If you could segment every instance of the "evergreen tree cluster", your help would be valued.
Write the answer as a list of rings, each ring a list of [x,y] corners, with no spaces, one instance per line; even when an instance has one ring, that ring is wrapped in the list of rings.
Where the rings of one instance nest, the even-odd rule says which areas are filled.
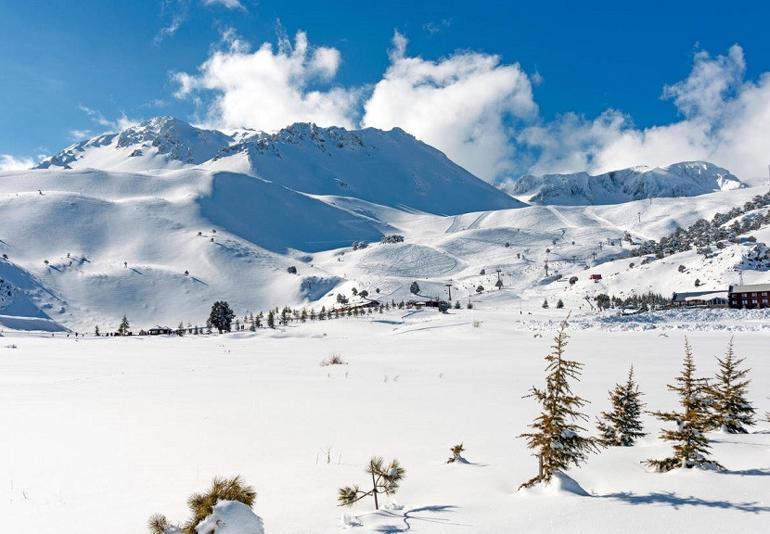
[[[712,246],[718,249],[724,248],[727,243],[736,243],[740,241],[739,236],[760,228],[765,225],[770,224],[770,211],[763,213],[749,213],[770,205],[770,192],[757,196],[740,207],[736,207],[725,213],[716,213],[711,220],[701,219],[686,228],[679,228],[673,234],[663,237],[659,241],[649,240],[639,245],[633,252],[636,256],[653,255],[660,258],[695,248],[700,253],[708,255],[713,252]],[[748,213],[745,217],[740,217]]]
[[[572,466],[578,466],[601,447],[630,446],[646,435],[641,417],[645,407],[632,366],[624,383],[617,384],[608,394],[612,409],[603,411],[597,421],[598,438],[582,435],[586,430],[579,424],[588,418],[581,410],[588,401],[572,392],[571,383],[579,381],[583,364],[565,358],[567,320],[564,320],[554,340],[551,353],[546,356],[546,378],[544,388],[532,387],[527,397],[534,398],[540,406],[540,413],[530,425],[530,431],[521,435],[538,459],[538,474],[522,484],[522,489],[550,481],[554,476]],[[663,428],[660,434],[662,440],[672,443],[672,455],[662,459],[648,459],[644,463],[662,473],[677,468],[703,468],[724,469],[711,456],[708,432],[718,429],[728,433],[745,433],[754,422],[755,410],[747,399],[748,369],[742,368],[743,359],[735,357],[732,338],[723,358],[717,358],[719,369],[713,381],[697,377],[693,354],[689,341],[685,339],[685,353],[682,371],[667,388],[678,395],[679,409],[651,413],[665,423],[673,423],[674,428]]]
[[[645,310],[668,306],[671,304],[671,298],[666,297],[661,294],[650,291],[646,293],[638,294],[633,294],[624,298],[613,295],[599,294],[594,297],[594,301],[600,309],[635,308]]]

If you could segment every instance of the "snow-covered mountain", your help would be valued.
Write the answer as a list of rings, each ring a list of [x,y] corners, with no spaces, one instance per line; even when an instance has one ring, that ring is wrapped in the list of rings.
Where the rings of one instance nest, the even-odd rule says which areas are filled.
[[[247,130],[227,133],[198,129],[176,119],[159,118],[70,147],[33,170],[0,172],[0,327],[44,329],[113,329],[125,313],[137,327],[203,322],[213,301],[224,299],[240,314],[284,305],[333,306],[340,292],[350,297],[354,287],[386,300],[410,298],[409,286],[417,280],[424,295],[443,296],[449,279],[458,298],[488,298],[500,304],[557,297],[578,307],[595,291],[629,293],[652,290],[664,293],[692,286],[677,269],[680,263],[706,283],[721,287],[734,281],[736,268],[745,271],[747,281],[763,281],[763,262],[752,258],[763,251],[741,242],[724,242],[706,266],[696,251],[686,251],[649,264],[630,257],[637,243],[657,240],[695,222],[736,206],[751,207],[720,219],[720,224],[733,225],[737,216],[765,221],[767,207],[753,208],[747,202],[765,189],[745,188],[728,172],[706,164],[687,163],[644,174],[636,188],[625,190],[607,177],[616,195],[642,196],[660,192],[696,194],[697,189],[678,190],[687,179],[717,193],[601,206],[527,206],[471,175],[435,150],[402,131],[347,130],[298,124],[272,134]],[[749,227],[759,242],[770,240],[766,223]],[[602,271],[606,284],[593,284],[584,275],[586,269]],[[506,291],[485,297],[496,282],[498,268]],[[403,242],[380,243],[387,234],[401,234]],[[574,286],[559,283],[572,275],[580,279]],[[675,185],[666,184],[666,172],[677,177]],[[586,201],[578,189],[572,205]]]
[[[301,123],[286,128],[272,135],[257,133],[227,148],[207,166],[213,169],[234,170],[263,178],[295,190],[313,194],[349,196],[388,206],[450,215],[464,212],[518,207],[523,205],[498,189],[480,180],[450,160],[441,152],[397,128],[387,131],[370,128],[354,131],[337,128],[320,128],[314,125]]]
[[[218,131],[197,128],[181,120],[169,117],[156,117],[116,133],[102,135],[73,144],[55,155],[44,159],[35,168],[40,169],[58,168],[65,169],[94,169],[124,171],[147,171],[155,169],[178,168],[202,163],[212,158],[232,142],[232,137]]]
[[[373,129],[350,131],[340,128],[321,128],[311,124],[298,123],[273,134],[249,130],[227,133],[197,128],[183,121],[168,117],[157,117],[118,133],[99,136],[73,145],[41,162],[36,169],[91,169],[128,172],[152,172],[190,168],[200,165],[209,170],[247,174],[303,193],[352,196],[387,206],[443,214],[454,214],[472,211],[519,207],[523,204],[476,177],[450,160],[442,153],[399,129],[388,131]]]
[[[677,163],[664,167],[652,168],[641,166],[595,175],[584,172],[569,174],[525,175],[511,182],[506,189],[513,195],[534,204],[553,205],[593,205],[614,204],[649,198],[693,196],[745,187],[741,181],[727,170],[707,162],[699,161]]]

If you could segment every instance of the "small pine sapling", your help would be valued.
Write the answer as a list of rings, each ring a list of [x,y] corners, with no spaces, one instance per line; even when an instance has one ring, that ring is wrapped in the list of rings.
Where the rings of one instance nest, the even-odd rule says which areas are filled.
[[[172,525],[164,515],[160,514],[153,514],[148,521],[148,528],[151,534],[173,534],[180,533],[181,529],[175,525]]]
[[[382,457],[372,457],[369,462],[366,471],[371,477],[372,488],[369,490],[361,490],[357,485],[340,488],[338,492],[338,501],[340,506],[350,506],[362,499],[369,496],[373,497],[375,504],[375,509],[379,509],[378,494],[394,495],[399,488],[399,484],[405,476],[406,472],[396,459],[392,460],[390,464],[386,466]]]
[[[462,455],[465,450],[463,443],[457,444],[450,448],[451,455],[448,459],[446,463],[469,463]]]
[[[719,368],[713,385],[709,387],[710,404],[714,415],[714,425],[724,432],[734,434],[748,433],[747,427],[755,424],[754,418],[755,410],[746,397],[749,380],[745,378],[751,369],[739,369],[744,360],[744,358],[735,358],[733,347],[733,339],[731,338],[724,358],[717,358]]]
[[[661,412],[654,412],[653,415],[662,421],[676,424],[676,430],[663,429],[660,435],[663,440],[673,442],[673,456],[661,460],[649,459],[643,463],[660,472],[667,472],[678,467],[691,468],[695,467],[720,469],[723,467],[709,458],[710,450],[709,439],[705,434],[712,422],[712,418],[708,411],[708,400],[705,394],[703,381],[695,377],[695,365],[689,341],[685,338],[685,353],[683,368],[674,385],[666,386],[669,390],[678,394],[681,411]]]
[[[583,364],[579,362],[564,359],[568,336],[567,332],[568,322],[564,319],[555,338],[551,353],[546,356],[546,382],[544,390],[533,386],[526,397],[532,397],[541,405],[542,411],[529,426],[533,431],[519,436],[526,439],[529,448],[534,450],[539,462],[538,475],[520,485],[520,488],[528,488],[540,483],[549,483],[556,473],[565,470],[571,465],[577,466],[584,462],[588,454],[599,450],[599,443],[595,438],[579,436],[579,432],[586,430],[578,425],[577,421],[589,419],[580,410],[588,401],[574,394],[571,389],[570,380],[579,381]]]
[[[215,505],[220,501],[237,501],[251,508],[256,498],[256,492],[253,487],[244,484],[238,475],[230,479],[217,477],[213,481],[208,491],[201,494],[197,493],[190,496],[187,501],[192,516],[182,527],[172,524],[163,514],[155,514],[148,520],[148,528],[152,534],[198,534],[196,527],[213,512]]]
[[[635,380],[632,366],[629,371],[625,384],[616,384],[615,388],[608,393],[613,409],[609,412],[602,412],[600,417],[597,421],[597,428],[600,434],[599,441],[605,446],[632,446],[636,440],[646,435],[643,431],[643,425],[641,419],[641,414],[645,405],[640,399],[642,395]]]

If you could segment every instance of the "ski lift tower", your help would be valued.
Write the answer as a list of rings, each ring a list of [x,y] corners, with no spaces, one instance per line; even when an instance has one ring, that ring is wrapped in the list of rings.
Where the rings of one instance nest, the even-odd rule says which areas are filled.
[[[451,292],[452,284],[452,280],[450,279],[448,283],[445,284],[445,288],[446,286],[448,290],[448,299],[450,303],[452,301]]]

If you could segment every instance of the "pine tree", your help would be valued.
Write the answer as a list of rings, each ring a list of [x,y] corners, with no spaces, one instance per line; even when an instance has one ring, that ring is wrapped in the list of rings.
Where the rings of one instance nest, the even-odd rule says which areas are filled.
[[[404,468],[399,464],[398,460],[392,460],[390,464],[385,467],[383,457],[374,457],[370,459],[366,472],[370,475],[372,484],[372,489],[367,491],[359,489],[357,485],[340,488],[338,492],[338,501],[341,506],[350,506],[356,502],[368,496],[373,496],[375,503],[375,508],[379,510],[379,505],[378,494],[393,495],[398,489],[399,483],[405,476],[406,472]]]
[[[267,320],[267,326],[272,329],[276,328],[275,327],[275,324],[274,313],[271,309],[268,313]]]
[[[223,332],[230,332],[233,319],[236,316],[226,301],[217,301],[212,306],[209,319],[210,324],[219,331],[220,335]]]
[[[673,442],[674,456],[660,460],[649,459],[644,463],[662,473],[680,467],[711,467],[722,468],[719,464],[708,458],[710,449],[709,440],[704,434],[711,423],[711,418],[708,412],[708,403],[703,382],[695,377],[695,365],[689,341],[685,337],[685,354],[682,371],[675,380],[676,384],[666,386],[669,390],[678,394],[681,411],[663,412],[653,412],[660,421],[676,423],[676,430],[663,429],[660,435],[663,440]]]
[[[116,332],[117,335],[121,336],[125,336],[129,334],[130,328],[129,322],[126,316],[124,315],[118,328]]]
[[[563,299],[558,299],[556,306],[557,309],[562,309],[564,308],[564,304],[562,300]]]
[[[522,484],[520,488],[531,487],[540,482],[548,483],[556,472],[565,470],[571,465],[577,466],[584,462],[588,454],[599,449],[596,438],[582,437],[577,433],[586,430],[576,422],[588,418],[580,410],[588,401],[574,394],[569,384],[570,380],[579,381],[583,363],[564,359],[568,336],[567,331],[568,323],[566,319],[561,324],[560,329],[554,340],[551,353],[546,356],[546,382],[544,390],[533,386],[527,396],[535,398],[542,408],[542,413],[528,426],[534,431],[518,436],[526,439],[529,448],[534,450],[539,460],[539,468],[538,475]]]
[[[735,358],[733,348],[733,341],[731,337],[724,359],[717,358],[719,368],[714,383],[709,389],[711,407],[714,413],[714,421],[715,427],[721,428],[723,432],[735,434],[748,433],[746,426],[751,426],[755,424],[754,417],[755,410],[746,398],[748,385],[751,381],[744,378],[751,369],[739,369],[744,360],[743,358]]]
[[[548,299],[545,299],[542,304],[542,308],[546,309],[549,308],[549,304],[547,300]]]
[[[615,388],[609,392],[609,397],[612,404],[612,412],[601,412],[601,417],[597,422],[597,429],[599,430],[601,443],[606,446],[632,446],[636,440],[646,435],[643,431],[643,425],[640,417],[645,404],[639,399],[642,395],[634,378],[633,365],[629,371],[627,381],[623,384],[616,384]]]

